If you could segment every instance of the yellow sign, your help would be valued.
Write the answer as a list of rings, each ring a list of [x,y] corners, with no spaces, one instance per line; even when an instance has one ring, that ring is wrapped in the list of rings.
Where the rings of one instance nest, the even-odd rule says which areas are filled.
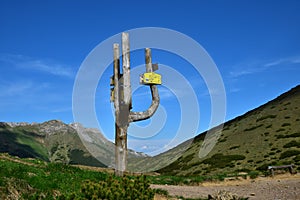
[[[145,73],[141,75],[140,76],[140,82],[141,84],[150,85],[158,85],[162,84],[161,77],[161,75],[159,74],[157,74],[153,72],[147,72],[149,73]]]

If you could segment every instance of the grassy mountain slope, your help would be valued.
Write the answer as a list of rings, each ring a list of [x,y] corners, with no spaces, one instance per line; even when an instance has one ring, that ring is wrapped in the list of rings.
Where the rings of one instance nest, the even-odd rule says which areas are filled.
[[[39,124],[15,123],[0,123],[0,137],[3,144],[0,148],[0,152],[4,152],[24,158],[39,158],[46,161],[67,163],[72,164],[92,165],[93,166],[105,167],[105,165],[90,155],[82,143],[75,129],[57,120],[52,120]]]
[[[47,150],[41,141],[44,141],[44,136],[42,135],[36,134],[36,130],[34,128],[30,129],[27,127],[23,128],[17,127],[13,128],[9,125],[5,123],[0,123],[0,139],[1,143],[0,148],[0,152],[8,152],[9,154],[21,157],[33,157],[42,159],[48,161],[48,154]]]
[[[24,158],[38,158],[46,161],[85,165],[102,167],[113,166],[114,162],[114,144],[106,139],[97,129],[87,128],[84,127],[78,123],[66,124],[57,120],[53,120],[42,123],[36,123],[32,124],[24,123],[8,123],[0,122],[0,139],[2,143],[0,146],[0,152],[7,153]],[[144,157],[145,155],[130,150],[128,158],[140,157]]]
[[[289,164],[293,163],[300,166],[300,86],[298,86],[281,95],[275,99],[245,114],[225,123],[221,135],[212,151],[205,157],[200,159],[198,155],[206,133],[199,134],[188,147],[186,146],[187,150],[181,155],[178,147],[177,147],[164,154],[153,157],[149,163],[154,163],[154,166],[147,166],[148,169],[157,169],[156,163],[162,163],[166,155],[174,155],[178,157],[169,165],[157,171],[161,173],[171,175],[186,175],[190,176],[197,175],[202,175],[231,172],[246,172],[256,170],[261,171],[266,170],[268,165],[274,165]]]

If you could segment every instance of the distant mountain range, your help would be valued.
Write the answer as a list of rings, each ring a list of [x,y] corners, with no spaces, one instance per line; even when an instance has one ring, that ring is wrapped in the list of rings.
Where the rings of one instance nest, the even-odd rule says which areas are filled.
[[[68,164],[76,164],[103,167],[113,167],[114,163],[114,144],[108,140],[101,134],[99,130],[90,128],[85,128],[79,123],[66,124],[58,120],[53,120],[42,123],[33,123],[31,124],[23,122],[19,123],[13,123],[0,122],[0,139],[1,143],[0,148],[0,152],[3,152],[23,158],[28,157],[41,159],[47,161],[56,162],[60,162]],[[129,150],[129,158],[142,157],[146,157],[147,155]]]
[[[153,157],[150,157],[144,154],[129,150],[128,163],[128,170],[137,172],[156,171],[163,174],[170,175],[191,176],[221,173],[228,173],[247,172],[255,170],[260,171],[266,170],[268,165],[295,164],[300,167],[300,85],[261,106],[225,123],[222,130],[217,128],[209,130],[210,134],[216,131],[221,131],[221,135],[218,139],[217,143],[209,154],[203,158],[199,158],[199,151],[204,139],[208,132],[204,132],[200,134],[193,139],[187,141],[168,151]],[[21,157],[28,157],[39,158],[46,161],[85,165],[103,167],[113,167],[114,163],[114,144],[106,139],[97,129],[85,128],[78,123],[66,124],[57,120],[53,120],[42,123],[10,123],[0,122],[0,152],[4,152]]]

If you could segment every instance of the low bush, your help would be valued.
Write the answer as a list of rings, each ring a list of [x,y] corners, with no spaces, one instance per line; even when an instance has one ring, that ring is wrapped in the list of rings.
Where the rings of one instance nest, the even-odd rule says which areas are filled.
[[[294,158],[295,163],[296,162],[300,162],[300,154],[298,155]]]
[[[285,131],[285,129],[284,128],[280,128],[275,131],[278,132]]]
[[[289,123],[283,123],[281,126],[283,127],[292,125]]]
[[[298,142],[294,140],[288,143],[283,146],[285,148],[297,147],[300,148],[300,142]]]
[[[271,128],[272,126],[272,124],[268,125],[267,124],[266,128]]]
[[[256,170],[259,171],[263,172],[268,171],[268,166],[276,165],[277,163],[278,162],[274,161],[270,163],[261,164],[263,165],[257,167]]]
[[[251,131],[256,129],[264,125],[262,124],[248,128],[244,129],[244,131]]]
[[[97,182],[87,181],[82,184],[81,190],[81,194],[84,199],[97,199],[118,200],[126,200],[137,199],[144,200],[153,199],[155,192],[151,189],[149,184],[145,176],[141,176],[134,179],[130,179],[126,176],[119,179],[109,177],[107,180],[96,183]]]
[[[291,134],[287,135],[279,134],[281,135],[276,135],[277,140],[278,139],[287,138],[293,138],[300,137],[300,132],[298,132]]]
[[[236,149],[240,147],[240,145],[236,145],[238,146],[233,146],[228,149],[231,150]]]
[[[249,177],[252,179],[254,179],[258,177],[259,173],[258,171],[252,171],[248,173]]]
[[[225,138],[221,139],[220,138],[218,142],[222,143],[220,142],[226,142],[227,139]]]
[[[268,115],[261,117],[256,120],[256,122],[261,121],[265,119],[272,118],[270,119],[276,118],[276,115]]]
[[[298,155],[300,154],[300,151],[298,150],[290,150],[286,151],[282,153],[281,152],[280,159],[288,158],[293,156]]]
[[[203,161],[204,164],[208,164],[211,165],[212,168],[223,168],[229,166],[227,167],[232,167],[233,163],[231,162],[239,160],[244,160],[245,158],[245,156],[241,155],[230,155],[216,154],[211,157],[204,160]]]
[[[265,131],[264,136],[267,136],[271,133],[267,132],[266,132]]]

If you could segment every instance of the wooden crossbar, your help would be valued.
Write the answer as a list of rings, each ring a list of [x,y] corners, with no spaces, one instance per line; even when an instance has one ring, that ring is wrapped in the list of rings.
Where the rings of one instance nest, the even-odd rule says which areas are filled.
[[[293,167],[295,167],[295,165],[293,164],[289,165],[285,165],[277,166],[268,166],[268,170],[271,170],[272,176],[274,176],[274,169],[279,169],[288,168],[290,173],[293,174]]]

